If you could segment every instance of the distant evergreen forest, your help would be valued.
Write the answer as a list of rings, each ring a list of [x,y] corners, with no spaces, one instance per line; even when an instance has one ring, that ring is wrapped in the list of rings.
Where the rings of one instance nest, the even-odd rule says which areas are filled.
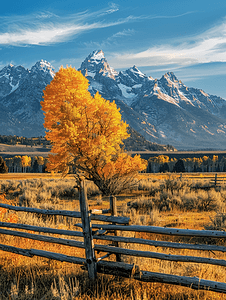
[[[0,143],[4,144],[13,145],[22,145],[39,146],[37,145],[43,146],[50,145],[50,142],[46,140],[46,138],[42,136],[37,137],[33,137],[29,138],[21,136],[21,137],[14,135],[0,135]]]

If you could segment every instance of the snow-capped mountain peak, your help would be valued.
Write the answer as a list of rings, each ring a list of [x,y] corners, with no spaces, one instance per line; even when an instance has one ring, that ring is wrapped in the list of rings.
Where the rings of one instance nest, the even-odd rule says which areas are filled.
[[[164,77],[169,79],[170,81],[174,82],[178,82],[179,81],[173,72],[167,72],[164,76]]]
[[[11,64],[10,64],[6,66],[0,71],[0,98],[5,96],[11,93],[15,90],[17,89],[22,78],[26,77],[27,73],[28,75],[28,70],[21,66],[17,66],[17,67]]]
[[[118,76],[117,78],[117,82],[131,88],[135,86],[140,85],[140,86],[148,79],[146,75],[144,74],[134,65],[134,66],[124,71],[120,71]]]
[[[43,59],[35,63],[34,67],[33,65],[30,72],[33,73],[37,73],[42,72],[46,74],[48,74],[53,78],[55,74],[54,68],[53,67],[50,63],[45,60],[43,60]]]
[[[154,79],[145,75],[135,66],[123,71],[117,72],[109,65],[102,50],[95,50],[82,62],[80,70],[89,80],[89,90],[93,96],[98,91],[107,100],[114,101],[120,109],[123,120],[149,140],[159,143],[171,144],[178,148],[200,148],[226,148],[226,101],[219,97],[211,95],[200,89],[187,87],[172,72],[168,72],[159,79]],[[29,70],[21,66],[6,65],[0,72],[0,134],[23,134],[29,136],[44,135],[43,122],[44,118],[40,103],[46,85],[50,83],[54,75],[54,69],[48,61],[40,60]]]
[[[138,77],[142,77],[143,78],[147,76],[144,74],[134,65],[133,67],[128,70],[132,70],[130,71],[132,72]]]
[[[93,77],[98,74],[102,76],[108,77],[114,79],[119,74],[112,68],[111,68],[106,59],[102,50],[96,50],[89,54],[88,56],[82,63],[80,68],[79,69],[85,77]]]
[[[105,59],[104,52],[101,50],[95,50],[91,55],[90,59],[96,60],[97,62],[97,63],[103,59]]]
[[[178,79],[173,72],[167,72],[166,74],[161,77],[160,81],[163,82],[167,83],[172,86],[172,85],[177,86],[179,86],[177,85],[182,83],[178,80]]]

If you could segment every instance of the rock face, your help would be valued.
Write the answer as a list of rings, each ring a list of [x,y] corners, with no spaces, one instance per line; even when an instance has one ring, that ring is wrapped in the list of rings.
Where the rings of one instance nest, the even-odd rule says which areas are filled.
[[[145,75],[135,66],[123,71],[117,72],[109,65],[101,49],[90,54],[82,63],[79,69],[90,82],[89,90],[93,95],[98,91],[104,98],[115,102],[120,109],[123,119],[135,130],[151,142],[163,144],[170,144],[179,149],[226,149],[226,101],[219,97],[210,95],[199,89],[190,88],[183,84],[172,72],[168,72],[159,79],[154,79]],[[0,72],[0,134],[12,134],[30,136],[44,135],[43,121],[44,119],[40,104],[45,86],[50,83],[54,75],[54,69],[48,62],[41,60],[34,65],[31,70],[27,70],[21,66],[16,67],[11,65],[4,67]]]
[[[43,126],[44,118],[40,103],[42,101],[43,91],[48,83],[49,84],[53,78],[54,74],[54,69],[48,62],[41,60],[34,65],[31,70],[27,70],[21,66],[15,67],[11,65],[4,68],[0,71],[0,106],[1,110],[0,117],[0,130],[1,134],[6,134],[30,136],[44,135],[44,130]]]
[[[159,80],[150,81],[142,86],[135,101],[132,103],[131,107],[138,112],[146,115],[146,121],[150,123],[156,128],[159,137],[163,143],[168,143],[173,144],[176,148],[185,149],[197,149],[204,148],[223,149],[226,145],[223,141],[226,133],[226,101],[222,98],[210,95],[199,89],[189,88],[179,81],[173,73],[167,73]]]

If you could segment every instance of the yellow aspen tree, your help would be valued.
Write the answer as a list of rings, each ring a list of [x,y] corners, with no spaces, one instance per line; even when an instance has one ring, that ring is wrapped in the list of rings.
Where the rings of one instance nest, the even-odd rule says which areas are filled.
[[[27,173],[26,172],[27,167],[31,166],[31,157],[30,157],[26,155],[27,156],[22,156],[21,158],[21,162],[23,170],[23,172]]]
[[[123,144],[123,140],[129,137],[127,130],[128,125],[122,120],[120,112],[115,103],[105,100],[98,92],[93,98],[88,89],[88,80],[78,71],[71,67],[63,68],[62,66],[51,82],[44,91],[44,101],[41,102],[45,117],[45,121],[44,125],[47,130],[46,137],[52,144],[51,152],[47,166],[47,171],[58,171],[65,175],[69,172],[69,167],[72,166],[76,171],[82,173],[85,178],[93,181],[101,190],[104,181],[117,177],[126,176],[145,169],[147,164],[138,156],[133,158],[121,150],[120,144]],[[106,188],[101,192],[106,193],[110,193]],[[125,165],[121,164],[119,169],[119,161],[123,161]]]
[[[215,162],[219,161],[218,160],[218,155],[213,155],[212,161]]]

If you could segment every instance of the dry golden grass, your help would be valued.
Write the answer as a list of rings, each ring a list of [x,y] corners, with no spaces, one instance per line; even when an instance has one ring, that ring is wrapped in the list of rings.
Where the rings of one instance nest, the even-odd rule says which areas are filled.
[[[61,175],[59,174],[54,174],[54,175],[50,173],[10,173],[4,174],[0,173],[0,180],[19,180],[32,179],[39,178],[46,179],[51,178],[49,179],[56,178],[61,178]]]
[[[182,300],[200,299],[204,300],[215,299],[226,299],[226,295],[206,291],[195,291],[191,289],[178,286],[156,283],[143,283],[130,279],[125,279],[107,275],[98,275],[97,281],[94,285],[90,284],[86,271],[81,270],[80,266],[37,257],[29,258],[14,254],[0,251],[0,299],[82,299],[97,299],[101,300],[114,299],[124,300],[129,299],[143,300],[148,299],[158,299],[163,300],[167,299]],[[7,192],[7,196],[14,204],[18,204],[20,199],[26,199],[25,191],[28,196],[35,195],[29,206],[44,208],[52,207],[58,209],[79,210],[78,196],[71,194],[67,187],[73,183],[73,178],[62,180],[57,177],[51,179],[49,174],[44,174],[40,177],[26,177],[29,174],[24,174],[24,177],[16,177],[14,173],[14,181],[7,177],[0,181],[0,187],[3,182]],[[168,211],[150,210],[143,212],[128,208],[126,203],[140,197],[150,199],[149,193],[150,189],[165,182],[165,178],[151,177],[151,181],[143,182],[144,190],[140,189],[129,195],[121,195],[118,199],[119,214],[129,215],[134,223],[138,224],[195,229],[203,229],[216,214],[215,210],[204,211],[179,209],[174,208]],[[226,275],[225,268],[211,265],[163,261],[152,259],[129,257],[122,257],[126,262],[138,264],[142,270],[187,276],[218,281],[226,283]],[[21,238],[1,235],[0,243],[27,249],[34,248],[60,253],[72,256],[84,257],[84,250],[76,248]],[[40,216],[22,212],[17,214],[20,223],[72,230],[76,227],[72,225],[77,222],[71,218],[66,219],[62,217],[52,218],[40,218]],[[122,245],[131,249],[135,249],[173,254],[201,256],[226,259],[225,254],[203,252],[199,251],[168,249],[162,249],[144,245]],[[108,199],[100,196],[94,188],[89,186],[89,199],[90,208],[108,208]],[[167,237],[142,233],[136,233],[136,237],[161,240],[184,241],[189,242],[189,239]],[[124,232],[123,236],[134,236],[134,233]],[[221,198],[225,191],[221,190]],[[99,252],[98,257],[104,254]],[[191,242],[197,241],[193,238]]]

